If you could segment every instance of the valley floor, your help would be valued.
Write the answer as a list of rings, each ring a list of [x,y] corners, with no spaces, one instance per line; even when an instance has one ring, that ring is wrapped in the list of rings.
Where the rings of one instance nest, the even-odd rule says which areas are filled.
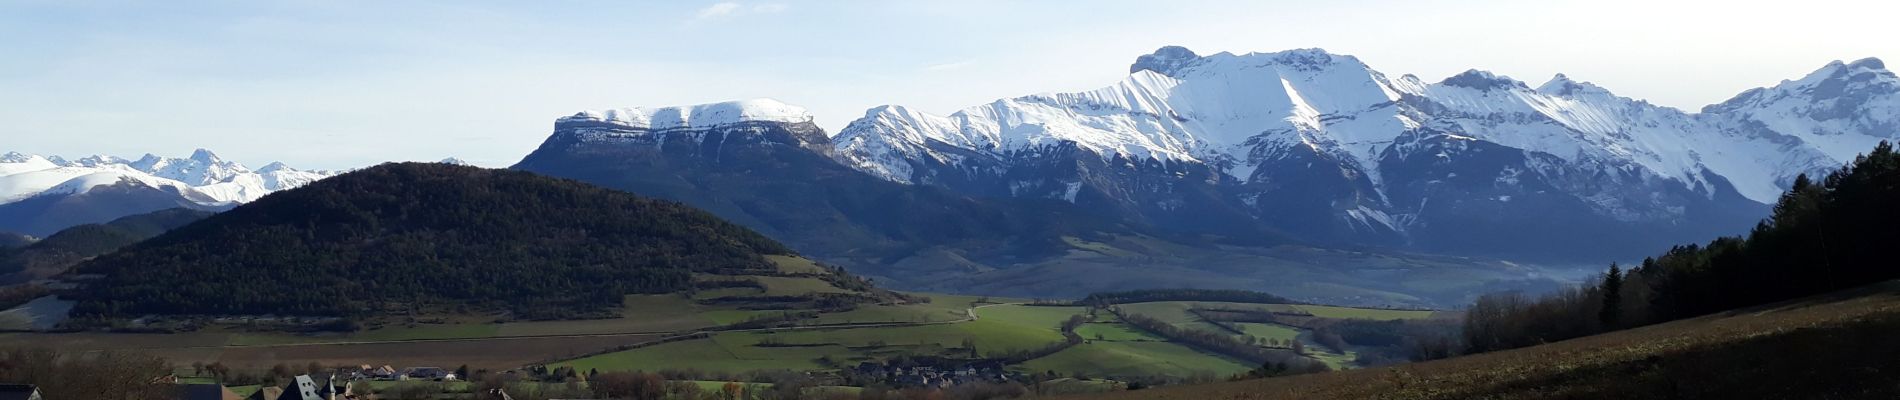
[[[236,368],[265,369],[277,364],[433,366],[504,370],[530,365],[569,366],[582,370],[621,371],[696,370],[722,374],[761,370],[831,371],[902,355],[968,357],[972,345],[981,356],[1042,348],[1064,342],[1059,325],[1073,315],[1086,315],[1086,307],[1026,305],[1029,300],[917,293],[931,301],[910,304],[867,305],[845,312],[820,314],[795,326],[764,329],[726,329],[718,327],[776,311],[754,311],[702,305],[678,295],[628,296],[622,319],[496,323],[476,320],[386,326],[349,334],[306,335],[247,330],[240,326],[222,326],[175,334],[90,333],[0,333],[0,347],[51,347],[72,351],[129,350],[154,354],[178,364],[219,362]],[[1075,330],[1085,342],[1012,366],[1013,370],[1099,378],[1156,377],[1219,379],[1254,368],[1250,363],[1171,341],[1123,323],[1105,311]],[[1182,328],[1228,332],[1189,312],[1198,307],[1238,307],[1346,318],[1394,319],[1430,317],[1434,312],[1316,306],[1199,302],[1152,302],[1125,305],[1129,310],[1161,319]],[[1235,335],[1307,343],[1310,356],[1338,368],[1354,368],[1353,354],[1325,351],[1306,329],[1278,324],[1242,323]]]

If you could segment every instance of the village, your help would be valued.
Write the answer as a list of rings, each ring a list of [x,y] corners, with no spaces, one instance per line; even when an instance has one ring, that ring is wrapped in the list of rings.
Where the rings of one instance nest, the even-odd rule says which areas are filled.
[[[875,383],[898,388],[947,388],[959,385],[982,382],[993,383],[1003,383],[1028,379],[1024,374],[1005,370],[1001,362],[987,361],[955,367],[944,367],[888,362],[884,363],[864,362],[850,370],[860,384]]]
[[[475,394],[471,378],[520,382],[544,381],[563,384],[562,375],[573,371],[553,371],[532,368],[491,373],[482,370],[471,376],[466,367],[455,369],[424,366],[399,368],[388,365],[377,366],[366,364],[280,377],[257,378],[269,383],[232,387],[219,383],[228,372],[218,365],[195,366],[199,372],[213,374],[216,378],[182,377],[176,374],[155,378],[152,383],[176,385],[175,399],[186,400],[356,400],[417,398],[434,399],[446,396],[513,400],[508,394],[496,389],[480,389],[485,393]],[[1035,376],[1005,369],[1003,363],[996,361],[949,363],[945,360],[901,358],[882,362],[863,362],[854,367],[841,370],[842,379],[854,385],[886,387],[892,389],[921,389],[936,390],[976,384],[1003,384],[1033,380]],[[0,383],[0,400],[61,400],[46,397],[33,385]],[[427,387],[435,391],[424,393],[400,393],[392,388]],[[569,384],[588,381],[599,376],[597,371],[564,381]]]

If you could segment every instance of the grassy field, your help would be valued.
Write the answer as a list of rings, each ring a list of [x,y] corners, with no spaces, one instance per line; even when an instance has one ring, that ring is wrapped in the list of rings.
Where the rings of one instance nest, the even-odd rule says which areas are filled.
[[[778,369],[808,370],[825,368],[818,360],[827,356],[838,362],[866,360],[903,352],[937,353],[949,349],[961,349],[966,339],[976,345],[978,353],[1039,348],[1063,341],[1057,327],[1061,321],[1083,311],[1081,307],[1043,307],[1000,305],[976,310],[979,320],[959,323],[912,326],[760,332],[724,332],[707,339],[698,339],[594,356],[556,364],[586,369],[615,370],[656,370],[664,368],[694,368],[706,370],[736,372],[751,370]],[[779,344],[761,346],[769,341]]]
[[[820,279],[796,277],[750,276],[745,278],[755,279],[766,286],[766,291],[763,295],[774,296],[795,296],[816,293],[850,293],[851,291],[833,286],[831,283]]]
[[[1263,323],[1234,323],[1244,332],[1249,336],[1257,337],[1263,339],[1272,339],[1281,341],[1296,340],[1302,332],[1298,329],[1277,324]]]
[[[1201,352],[1187,346],[1168,342],[1162,338],[1120,322],[1113,314],[1102,312],[1093,320],[1077,328],[1077,333],[1087,341],[1052,355],[1032,360],[1016,368],[1027,371],[1052,371],[1064,375],[1080,375],[1092,377],[1126,377],[1164,375],[1182,377],[1198,374],[1225,376],[1252,369],[1245,363],[1223,356]],[[1152,312],[1159,310],[1175,310],[1184,315],[1186,308],[1183,304],[1141,303]],[[1181,324],[1207,324],[1180,318],[1173,318]]]
[[[1329,306],[1313,305],[1297,305],[1293,307],[1312,314],[1317,317],[1345,319],[1394,320],[1405,319],[1422,319],[1432,317],[1435,311],[1423,310],[1394,310]]]
[[[766,255],[767,260],[772,262],[778,267],[781,272],[791,274],[820,274],[830,272],[812,260],[800,257],[781,255]]]
[[[1256,310],[1278,312],[1309,313],[1318,318],[1386,320],[1432,318],[1436,311],[1393,310],[1313,305],[1260,304],[1219,302],[1148,302],[1119,305],[1126,312],[1143,315],[1161,320],[1181,328],[1231,334],[1231,331],[1203,320],[1188,310],[1198,308]],[[1278,324],[1238,323],[1238,327],[1249,336],[1283,341],[1290,340],[1299,340],[1308,351],[1307,356],[1322,362],[1335,369],[1355,368],[1359,357],[1355,351],[1335,352],[1327,351],[1321,346],[1303,329]],[[1083,338],[1093,338],[1092,331]]]
[[[1043,328],[1053,332],[1058,332],[1060,323],[1075,315],[1087,313],[1087,309],[1083,307],[1062,307],[1011,305],[995,305],[974,310],[978,316],[985,320],[1031,328]]]
[[[391,325],[346,335],[302,335],[238,331],[235,327],[220,327],[184,334],[0,334],[0,346],[42,345],[78,350],[121,349],[149,352],[181,363],[220,361],[232,366],[262,369],[278,363],[377,364],[505,369],[566,358],[559,365],[605,370],[651,370],[689,368],[732,372],[766,369],[818,370],[830,368],[824,360],[841,364],[912,354],[967,356],[966,341],[982,355],[1041,348],[1063,341],[1057,326],[1069,317],[1087,312],[1085,308],[1016,305],[1027,300],[913,293],[930,301],[891,305],[865,305],[847,312],[823,314],[805,324],[884,323],[931,323],[911,326],[717,333],[711,337],[573,359],[604,349],[650,341],[668,334],[739,322],[756,315],[782,313],[703,305],[680,295],[626,296],[621,318],[590,320],[493,323],[476,317],[456,319],[462,323]],[[1102,313],[1077,332],[1091,342],[1029,363],[1035,369],[1092,375],[1178,375],[1204,371],[1226,374],[1251,368],[1220,356],[1198,352],[1120,323],[1112,314]],[[1125,309],[1195,329],[1220,330],[1187,312],[1191,307],[1240,307],[1292,311],[1294,306],[1229,303],[1160,302],[1123,305]],[[808,293],[840,290],[819,279],[755,276],[775,293]],[[1310,312],[1378,318],[1409,318],[1430,312],[1397,312],[1314,306]],[[1248,332],[1262,337],[1283,338],[1298,332],[1282,326],[1246,326]],[[818,265],[781,262],[788,272],[809,272]],[[1333,363],[1350,361],[1349,354],[1319,356]],[[979,319],[965,322],[969,308],[988,305],[974,310]]]
[[[663,369],[693,369],[734,372],[753,370],[773,370],[780,369],[807,370],[825,368],[814,361],[829,352],[843,352],[842,348],[825,349],[815,348],[781,348],[789,351],[773,353],[749,352],[734,353],[716,338],[698,339],[657,345],[633,350],[611,353],[554,364],[550,367],[570,366],[580,370],[623,371],[638,370],[655,371]]]
[[[1026,362],[1020,368],[1027,371],[1052,371],[1065,375],[1081,374],[1092,377],[1139,376],[1156,375],[1187,376],[1197,373],[1210,373],[1222,377],[1251,369],[1249,365],[1229,358],[1203,353],[1182,345],[1166,342],[1144,341],[1093,341],[1071,347],[1055,354]]]
[[[1166,339],[1125,324],[1112,314],[1100,313],[1096,319],[1077,328],[1077,334],[1087,340],[1130,341],[1165,341]]]
[[[1671,399],[1796,398],[1895,398],[1900,395],[1900,358],[1900,342],[1891,341],[1893,332],[1900,332],[1900,283],[1889,283],[1782,304],[1752,308],[1531,347],[1420,363],[1318,374],[1191,386],[1170,387],[1073,397],[1095,399],[1453,399],[1539,399],[1562,398]]]

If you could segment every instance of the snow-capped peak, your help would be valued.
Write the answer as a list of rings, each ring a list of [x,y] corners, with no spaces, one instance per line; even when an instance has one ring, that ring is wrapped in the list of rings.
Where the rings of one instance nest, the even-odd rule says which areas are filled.
[[[1447,78],[1440,82],[1441,85],[1461,87],[1482,90],[1490,90],[1520,88],[1528,88],[1526,83],[1487,71],[1471,69],[1461,73]]]
[[[1609,90],[1588,82],[1582,82],[1574,80],[1559,72],[1550,80],[1536,89],[1538,93],[1549,95],[1564,97],[1582,94],[1610,94]]]
[[[194,150],[189,159],[202,163],[211,165],[222,164],[224,161],[211,151],[203,148],[199,148]]]
[[[806,109],[766,98],[759,98],[688,106],[649,108],[642,107],[583,111],[569,117],[562,118],[559,122],[595,121],[630,127],[659,130],[679,128],[704,128],[752,121],[795,123],[811,122],[814,118]]]
[[[10,152],[0,155],[0,163],[20,163],[27,162],[39,156],[20,153],[16,151],[17,152]]]
[[[468,166],[473,165],[468,162],[464,160],[454,157],[450,157],[442,159],[438,163],[445,164],[463,166]]]
[[[932,159],[948,165],[975,155],[1001,160],[1013,152],[1066,142],[1107,157],[1208,163],[1246,182],[1261,159],[1289,147],[1309,148],[1353,165],[1377,186],[1382,151],[1403,134],[1424,128],[1557,157],[1567,162],[1674,180],[1710,197],[1722,190],[1719,175],[1749,199],[1769,203],[1793,173],[1838,164],[1882,139],[1894,139],[1900,125],[1900,80],[1876,58],[1831,63],[1803,78],[1748,92],[1696,114],[1615,95],[1607,89],[1560,73],[1536,87],[1506,76],[1474,68],[1431,84],[1410,75],[1389,79],[1354,57],[1311,48],[1264,53],[1202,55],[1184,47],[1167,46],[1136,58],[1127,77],[1102,89],[1072,93],[1046,93],[1003,99],[941,117],[896,106],[879,106],[842,130],[834,141],[839,158],[855,167],[897,181],[918,182],[906,160]]]
[[[840,132],[834,143],[840,156],[861,169],[903,181],[908,168],[891,160],[925,157],[948,161],[970,152],[930,151],[932,141],[994,155],[1070,143],[1104,157],[1228,165],[1241,180],[1248,177],[1245,146],[1259,146],[1262,140],[1284,146],[1322,146],[1365,164],[1377,156],[1372,149],[1411,126],[1391,104],[1401,96],[1387,79],[1352,56],[1332,54],[1321,49],[1301,49],[1264,53],[1198,55],[1184,47],[1168,46],[1137,58],[1128,76],[1109,87],[1077,93],[1045,93],[1006,99],[965,109],[943,118],[896,107],[878,107]]]
[[[1189,64],[1200,60],[1200,56],[1191,50],[1180,46],[1165,46],[1151,54],[1139,56],[1135,63],[1130,66],[1129,73],[1133,74],[1145,70],[1152,71],[1164,75],[1171,75],[1176,71]]]
[[[1745,151],[1748,155],[1715,170],[1730,177],[1744,193],[1759,201],[1770,202],[1800,173],[1818,173],[1835,168],[1883,140],[1900,139],[1900,80],[1875,57],[1850,62],[1834,61],[1799,79],[1785,80],[1774,86],[1748,90],[1724,102],[1704,107],[1697,118],[1707,126],[1709,141],[1732,144],[1731,152]]]

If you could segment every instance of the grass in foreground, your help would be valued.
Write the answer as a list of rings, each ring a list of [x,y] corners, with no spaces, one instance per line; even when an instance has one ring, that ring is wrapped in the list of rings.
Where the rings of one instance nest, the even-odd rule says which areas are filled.
[[[1098,394],[1083,398],[1128,399],[1526,399],[1575,398],[1579,399],[1900,398],[1900,356],[1900,341],[1892,340],[1893,332],[1900,332],[1900,283],[1889,283],[1772,306],[1752,308],[1526,348],[1414,364],[1278,378]]]

